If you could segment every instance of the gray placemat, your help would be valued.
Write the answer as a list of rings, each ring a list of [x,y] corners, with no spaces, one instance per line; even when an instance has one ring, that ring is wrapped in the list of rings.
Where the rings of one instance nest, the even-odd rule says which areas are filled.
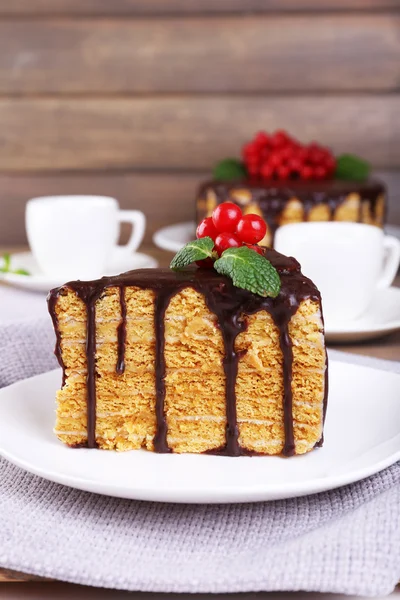
[[[364,481],[323,494],[282,501],[237,505],[168,505],[115,499],[78,491],[40,479],[0,459],[0,566],[78,583],[132,590],[168,592],[220,592],[302,590],[368,595],[390,594],[400,578],[400,463]],[[52,354],[54,339],[48,319],[0,326],[0,387],[20,379],[55,367],[55,360]],[[331,357],[400,373],[399,364],[331,352]]]

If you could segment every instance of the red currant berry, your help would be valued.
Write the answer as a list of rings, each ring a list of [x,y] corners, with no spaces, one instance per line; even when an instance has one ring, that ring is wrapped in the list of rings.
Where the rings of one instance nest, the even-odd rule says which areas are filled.
[[[293,157],[288,161],[288,165],[289,169],[293,172],[299,173],[302,167],[302,162],[297,157]]]
[[[196,236],[198,239],[206,237],[210,237],[215,241],[216,236],[217,238],[218,233],[213,222],[212,217],[207,217],[201,221],[197,228],[196,232]]]
[[[255,147],[252,145],[244,152],[244,156],[246,160],[257,160],[258,158],[259,150]]]
[[[241,247],[241,242],[235,235],[230,232],[223,232],[218,235],[215,241],[215,248],[219,256],[227,249],[233,247]]]
[[[267,160],[270,155],[271,152],[269,148],[265,148],[261,150],[259,154],[259,158],[262,160]]]
[[[251,244],[256,244],[263,239],[267,231],[267,226],[264,220],[260,216],[252,214],[248,214],[243,216],[240,220],[237,226],[237,234],[241,241]]]
[[[253,141],[254,145],[255,143],[257,147],[263,147],[269,144],[270,143],[270,139],[268,135],[263,131],[259,131],[256,135]]]
[[[282,161],[282,160],[279,153],[273,153],[275,154],[271,154],[268,160],[268,162],[271,167],[271,168],[275,169],[281,165]]]
[[[258,167],[248,167],[248,172],[249,176],[254,178],[258,177],[259,173],[259,171]]]
[[[257,151],[256,147],[255,146],[252,142],[247,142],[249,143],[244,144],[242,148],[242,151],[244,155],[252,154],[253,153]]]
[[[246,163],[249,168],[251,167],[253,168],[258,166],[260,162],[259,158],[257,157],[251,157],[247,159],[247,163]]]
[[[297,151],[296,155],[299,160],[303,162],[308,159],[308,152],[307,148],[303,147],[302,147]]]
[[[328,171],[325,166],[317,165],[314,169],[314,174],[315,178],[321,180],[326,179],[328,174]]]
[[[278,167],[277,171],[279,179],[284,180],[288,179],[290,175],[290,169],[286,165],[282,165]]]
[[[315,165],[319,164],[324,161],[325,157],[325,155],[323,151],[317,148],[310,151],[310,159]]]
[[[203,268],[210,269],[214,267],[214,263],[213,259],[208,257],[208,258],[196,261],[196,263],[199,267]]]
[[[334,158],[333,157],[329,155],[325,160],[325,166],[329,171],[334,170],[336,166],[336,162]]]
[[[271,139],[271,145],[275,148],[281,147],[285,145],[288,141],[288,137],[285,131],[281,130],[277,130],[273,135]]]
[[[301,170],[300,173],[300,175],[301,179],[306,180],[311,179],[313,175],[313,171],[312,167],[308,166],[309,165],[304,165]]]
[[[260,171],[261,175],[264,179],[272,179],[274,174],[274,170],[273,167],[270,166],[269,163],[265,163],[262,167]]]
[[[226,232],[235,232],[238,222],[242,216],[242,212],[240,208],[235,204],[231,202],[224,202],[215,208],[212,214],[212,219],[215,227],[219,233]]]
[[[280,156],[282,160],[286,161],[290,159],[293,155],[293,149],[290,147],[292,146],[286,145],[280,152]]]
[[[264,254],[263,248],[255,244],[243,244],[246,246],[250,249],[253,250],[259,254],[263,256]]]

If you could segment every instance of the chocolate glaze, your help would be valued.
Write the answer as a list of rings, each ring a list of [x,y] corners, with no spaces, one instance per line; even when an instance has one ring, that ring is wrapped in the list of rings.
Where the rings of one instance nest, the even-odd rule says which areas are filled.
[[[58,317],[55,309],[58,297],[58,294],[53,294],[50,292],[47,298],[48,304],[48,309],[51,316],[56,336],[56,342],[55,346],[54,353],[62,370],[62,386],[64,386],[66,378],[66,371],[64,363],[62,358],[61,345],[61,333],[59,329]]]
[[[198,194],[198,200],[205,199],[208,190],[212,190],[217,197],[217,205],[227,200],[235,202],[231,195],[234,190],[248,190],[252,197],[251,201],[259,206],[273,237],[279,225],[279,219],[289,200],[293,198],[299,199],[303,205],[305,218],[307,221],[311,209],[318,205],[328,205],[330,213],[330,219],[333,220],[336,209],[342,204],[350,193],[357,193],[361,195],[361,200],[369,203],[373,219],[376,219],[376,207],[379,196],[386,194],[385,186],[377,180],[370,180],[363,182],[334,180],[314,181],[288,181],[240,180],[227,182],[217,181],[206,182],[199,187]],[[206,211],[197,208],[197,222],[201,221],[206,215]],[[362,221],[361,202],[358,221]]]
[[[165,413],[165,397],[166,393],[165,384],[166,367],[164,351],[165,347],[165,313],[170,300],[175,292],[166,286],[164,290],[159,290],[155,300],[155,329],[156,335],[155,352],[156,396],[156,419],[157,425],[156,434],[153,440],[155,451],[161,453],[166,453],[170,452],[167,441],[167,433],[168,431]]]
[[[68,288],[73,290],[86,305],[87,315],[87,385],[88,447],[96,447],[95,427],[96,417],[96,335],[95,308],[96,302],[110,286],[120,288],[121,322],[118,327],[118,359],[116,371],[122,374],[125,363],[126,321],[125,286],[132,286],[153,290],[155,295],[155,338],[156,416],[157,426],[154,441],[155,452],[170,452],[167,441],[167,424],[165,414],[165,359],[164,355],[165,339],[165,313],[172,297],[186,287],[190,286],[203,295],[209,310],[215,314],[222,334],[225,353],[223,364],[226,380],[226,444],[212,452],[236,457],[241,454],[255,454],[240,447],[237,419],[235,387],[240,353],[235,351],[235,341],[238,334],[246,329],[246,316],[264,310],[270,313],[280,332],[280,346],[283,354],[284,418],[285,443],[283,453],[287,456],[295,453],[293,429],[292,400],[292,373],[293,351],[288,328],[291,317],[295,314],[302,300],[309,298],[320,303],[320,293],[312,282],[301,274],[299,263],[293,258],[288,258],[266,247],[263,252],[279,272],[282,284],[278,298],[265,298],[233,286],[233,281],[211,269],[188,269],[177,273],[169,269],[144,269],[125,273],[116,277],[105,277],[99,280],[87,282],[75,281],[51,291],[47,299],[57,336],[56,355],[64,371],[60,345],[61,341],[55,309],[58,296],[64,294]],[[324,405],[324,415],[326,410],[327,384],[326,378]]]

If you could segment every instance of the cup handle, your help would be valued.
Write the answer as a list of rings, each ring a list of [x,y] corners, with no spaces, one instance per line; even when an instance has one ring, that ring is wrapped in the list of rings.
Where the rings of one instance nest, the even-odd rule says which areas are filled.
[[[142,242],[144,236],[146,223],[146,218],[142,211],[136,210],[120,210],[118,213],[118,219],[119,223],[128,223],[132,224],[132,233],[127,243],[119,248],[129,255],[136,251]]]
[[[378,288],[385,288],[390,287],[398,271],[400,260],[400,241],[395,237],[386,235],[384,238],[384,249],[386,252],[382,275],[378,281]]]

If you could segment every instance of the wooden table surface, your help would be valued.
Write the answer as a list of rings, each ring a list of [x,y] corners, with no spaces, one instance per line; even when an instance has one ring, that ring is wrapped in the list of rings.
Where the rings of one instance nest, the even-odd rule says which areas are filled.
[[[400,361],[400,331],[399,331],[388,336],[378,339],[357,344],[345,345],[340,344],[329,346],[342,351],[396,361]],[[19,573],[0,568],[0,597],[1,595],[1,582],[15,582],[46,581],[38,577],[27,574]],[[173,254],[159,250],[152,246],[142,248],[141,250],[151,255],[159,261],[160,266],[167,266],[169,263]],[[5,251],[21,251],[21,248],[12,248],[0,249],[0,255]],[[400,286],[400,274],[395,281],[395,285]]]

